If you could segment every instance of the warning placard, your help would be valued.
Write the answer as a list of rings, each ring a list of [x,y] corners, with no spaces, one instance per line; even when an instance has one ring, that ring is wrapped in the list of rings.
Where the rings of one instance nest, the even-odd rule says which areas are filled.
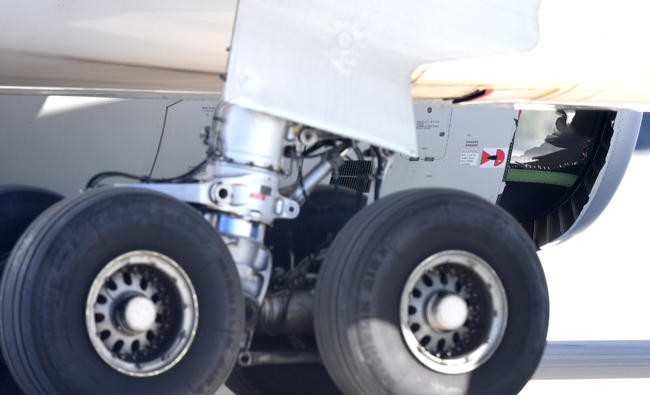
[[[480,168],[500,168],[505,167],[505,163],[507,156],[508,148],[483,148],[481,155],[480,162]]]
[[[481,150],[472,148],[466,148],[461,150],[460,159],[460,166],[474,166],[478,165],[479,155],[480,157]]]

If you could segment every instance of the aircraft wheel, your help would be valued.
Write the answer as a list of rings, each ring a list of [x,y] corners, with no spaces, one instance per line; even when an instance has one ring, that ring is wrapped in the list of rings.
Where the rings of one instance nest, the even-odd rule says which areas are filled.
[[[469,194],[447,190],[413,190],[391,195],[362,210],[341,231],[330,248],[317,280],[315,311],[315,328],[318,345],[325,367],[341,390],[347,394],[421,394],[442,393],[475,394],[516,394],[533,375],[543,353],[548,323],[549,305],[545,278],[533,244],[519,224],[502,209]]]
[[[61,195],[44,189],[21,185],[5,185],[0,187],[0,236],[0,274],[2,273],[12,249],[16,241],[34,219],[47,208],[61,199]],[[20,391],[4,363],[0,357],[0,394],[19,394]]]
[[[90,394],[145,393],[168,394],[200,393],[211,394],[224,382],[236,361],[244,322],[243,301],[238,274],[228,250],[216,231],[192,208],[168,196],[133,188],[102,188],[58,203],[39,216],[17,242],[0,285],[0,343],[11,373],[26,394]]]
[[[17,185],[0,186],[0,236],[0,273],[1,273],[15,243],[23,232],[36,217],[51,205],[62,199],[62,195],[43,189],[29,186]]]

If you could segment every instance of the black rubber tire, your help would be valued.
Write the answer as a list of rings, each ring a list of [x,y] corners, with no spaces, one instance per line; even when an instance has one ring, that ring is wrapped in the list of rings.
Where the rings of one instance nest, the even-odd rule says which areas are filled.
[[[325,366],[338,387],[346,394],[484,394],[506,395],[518,393],[534,373],[543,353],[548,324],[549,306],[546,282],[534,245],[521,227],[507,212],[475,196],[451,190],[412,190],[391,195],[364,209],[347,224],[334,241],[319,273],[315,307],[315,327],[318,346]],[[426,367],[411,354],[402,337],[399,322],[399,304],[403,287],[412,270],[422,261],[436,252],[453,249],[471,252],[488,262],[500,278],[507,294],[508,318],[504,336],[498,348],[489,360],[470,373],[450,375],[438,373]]]
[[[1,273],[15,243],[32,221],[46,209],[63,198],[60,194],[43,189],[29,186],[19,185],[2,185],[0,190],[0,273]]]
[[[14,245],[24,231],[43,211],[63,198],[60,194],[40,188],[23,185],[1,185],[0,190],[0,275],[4,269],[8,258]],[[13,395],[20,394],[21,392],[4,363],[4,359],[0,359],[0,394]]]
[[[309,254],[328,246],[341,229],[365,204],[365,196],[360,198],[356,192],[345,189],[336,189],[331,186],[318,186],[301,209],[300,215],[295,220],[277,220],[272,228],[267,232],[266,242],[272,249],[274,266],[282,265],[289,260],[289,250],[293,251],[297,263]],[[321,364],[285,365],[236,368],[227,382],[228,388],[238,395],[267,395],[271,394],[284,395],[335,395],[340,393]]]
[[[243,301],[238,274],[228,250],[218,234],[194,209],[168,196],[135,188],[101,188],[60,202],[51,207],[35,220],[18,241],[10,257],[0,287],[0,343],[13,376],[26,394],[212,394],[227,378],[236,360],[244,322]],[[105,264],[125,252],[143,249],[157,251],[175,260],[184,270],[192,282],[198,297],[200,316],[196,335],[186,355],[173,368],[156,376],[143,378],[127,376],[113,369],[100,358],[90,342],[85,325],[84,314],[86,299],[92,281]]]

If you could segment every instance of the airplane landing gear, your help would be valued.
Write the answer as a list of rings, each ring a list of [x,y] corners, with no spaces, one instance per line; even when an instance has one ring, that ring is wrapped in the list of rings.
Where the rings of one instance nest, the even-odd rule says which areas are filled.
[[[230,383],[250,381],[263,393],[271,392],[268,382],[314,376],[291,387],[315,394],[309,387],[331,382],[322,366],[313,363],[318,353],[333,382],[345,394],[418,394],[422,393],[507,394],[518,392],[532,375],[543,353],[548,320],[548,298],[545,279],[533,244],[518,223],[503,210],[473,195],[449,190],[421,189],[392,194],[354,213],[365,204],[361,193],[314,192],[323,200],[312,213],[308,198],[331,172],[337,186],[338,168],[345,157],[355,154],[360,161],[375,156],[378,182],[384,156],[377,147],[359,148],[358,142],[235,106],[218,109],[208,140],[208,157],[198,170],[165,180],[136,177],[143,183],[93,189],[52,206],[34,221],[14,247],[0,286],[0,344],[10,370],[22,389],[29,394],[212,393],[227,379],[239,356],[239,367]],[[297,182],[281,188],[280,178],[298,168]],[[320,158],[307,174],[301,174],[304,158]],[[89,187],[115,172],[92,177]]]

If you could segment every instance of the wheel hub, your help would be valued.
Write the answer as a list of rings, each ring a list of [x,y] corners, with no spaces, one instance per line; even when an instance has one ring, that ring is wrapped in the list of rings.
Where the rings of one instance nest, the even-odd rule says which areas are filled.
[[[142,296],[134,296],[126,301],[125,305],[120,311],[120,316],[126,328],[136,333],[141,333],[152,328],[155,323],[156,316],[158,312],[154,303],[150,298]]]
[[[431,298],[427,305],[425,312],[429,325],[439,331],[453,331],[461,328],[468,318],[469,312],[467,302],[461,297],[455,294],[438,294]]]
[[[400,303],[400,325],[402,334],[409,350],[424,365],[435,371],[450,374],[457,374],[470,372],[488,360],[498,346],[504,334],[507,320],[507,303],[505,291],[497,275],[488,263],[479,257],[466,251],[448,250],[436,254],[424,260],[413,271],[404,286]]]
[[[113,368],[127,375],[142,377],[157,375],[169,369],[182,359],[192,342],[198,325],[198,304],[196,294],[188,276],[178,264],[164,255],[149,251],[134,251],[115,258],[102,269],[93,282],[86,302],[86,327],[92,344],[99,356]]]

